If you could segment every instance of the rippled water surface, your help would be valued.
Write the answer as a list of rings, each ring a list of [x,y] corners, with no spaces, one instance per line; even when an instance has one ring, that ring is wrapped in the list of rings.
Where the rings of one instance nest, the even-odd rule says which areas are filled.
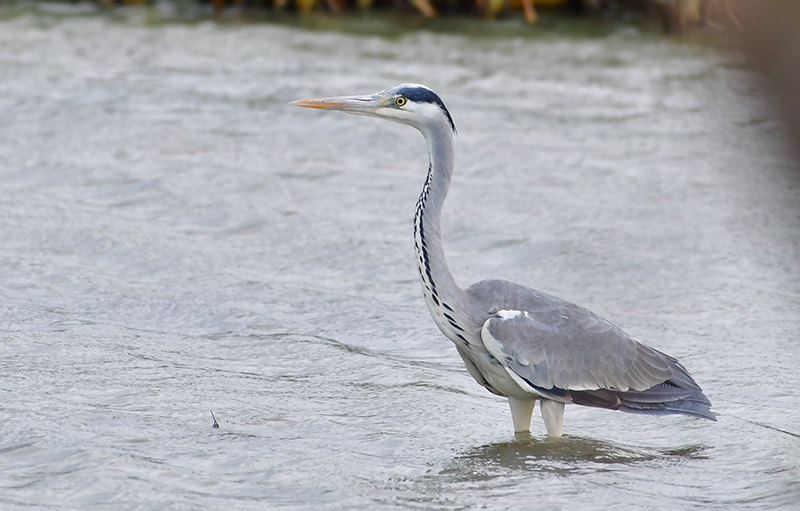
[[[152,26],[94,15],[24,14],[0,20],[0,507],[7,509],[658,509],[800,508],[800,298],[798,181],[758,82],[735,55],[626,28],[592,36],[564,35],[555,30],[502,37],[414,31],[388,38],[297,29],[269,24],[169,24]],[[506,404],[469,378],[452,346],[436,329],[422,301],[413,260],[411,218],[428,160],[422,137],[410,128],[381,121],[290,107],[290,100],[324,95],[370,93],[405,81],[426,83],[440,92],[458,125],[457,168],[442,223],[451,268],[463,286],[488,276],[516,280],[591,308],[643,341],[683,360],[713,402],[719,423],[681,417],[646,417],[568,406],[563,441],[548,441],[537,409],[530,438],[515,437]]]

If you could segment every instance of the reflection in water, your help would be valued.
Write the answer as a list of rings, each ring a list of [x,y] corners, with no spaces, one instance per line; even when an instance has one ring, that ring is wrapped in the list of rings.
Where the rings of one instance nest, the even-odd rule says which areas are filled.
[[[492,501],[496,503],[505,502],[515,509],[547,509],[570,508],[579,503],[582,509],[604,509],[617,503],[630,503],[646,496],[638,485],[642,475],[656,469],[666,476],[670,468],[680,471],[683,463],[711,459],[706,453],[711,447],[699,444],[664,450],[635,446],[625,446],[606,441],[576,436],[565,436],[561,439],[537,438],[526,434],[517,434],[514,441],[495,443],[473,448],[456,456],[442,469],[412,480],[396,481],[393,488],[401,501],[414,507],[445,509],[460,509],[464,507],[452,500],[451,495],[459,495],[461,503]],[[583,494],[586,480],[592,480],[590,487],[598,486],[598,501],[589,505]],[[660,497],[650,489],[645,499]],[[692,489],[694,482],[682,483]]]
[[[666,451],[660,451],[644,448],[619,445],[606,441],[576,436],[565,436],[560,439],[539,438],[533,437],[528,433],[517,433],[515,441],[490,444],[475,448],[455,458],[450,466],[440,473],[469,479],[475,473],[500,475],[508,471],[518,471],[552,473],[566,475],[572,472],[592,470],[609,470],[608,465],[621,464],[627,465],[655,461],[668,461],[674,458],[701,458],[708,447],[700,445],[692,445]]]

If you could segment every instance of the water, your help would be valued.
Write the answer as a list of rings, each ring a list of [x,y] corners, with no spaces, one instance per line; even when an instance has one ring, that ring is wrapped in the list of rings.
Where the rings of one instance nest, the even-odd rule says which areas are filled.
[[[800,305],[798,180],[758,81],[735,55],[618,26],[590,37],[543,29],[526,35],[466,37],[452,32],[411,31],[388,38],[259,24],[142,24],[140,19],[27,13],[0,20],[0,325],[0,507],[7,509],[800,509],[800,360],[797,339]],[[438,333],[423,304],[413,262],[411,217],[427,164],[424,140],[410,128],[370,119],[293,108],[290,100],[325,95],[374,92],[403,81],[424,82],[440,92],[458,125],[457,170],[442,222],[451,269],[463,285],[488,277],[510,278],[584,305],[655,347],[682,359],[713,402],[719,423],[680,417],[651,418],[568,406],[562,442],[547,441],[537,408],[530,438],[513,436],[507,404],[479,387],[466,373],[453,347]]]

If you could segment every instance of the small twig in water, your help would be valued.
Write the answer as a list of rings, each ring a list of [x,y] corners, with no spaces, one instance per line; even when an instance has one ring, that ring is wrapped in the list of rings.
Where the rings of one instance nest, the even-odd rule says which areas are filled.
[[[213,425],[212,426],[213,428],[217,428],[218,429],[220,427],[214,415],[213,411],[211,411],[212,417],[214,421]]]

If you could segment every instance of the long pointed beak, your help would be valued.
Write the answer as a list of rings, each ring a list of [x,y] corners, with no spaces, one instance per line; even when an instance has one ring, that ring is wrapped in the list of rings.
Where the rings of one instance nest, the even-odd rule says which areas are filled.
[[[349,96],[322,98],[292,101],[290,104],[297,106],[309,108],[333,110],[339,110],[349,113],[365,115],[372,115],[379,109],[385,106],[380,100],[378,95],[371,95],[367,96]]]

